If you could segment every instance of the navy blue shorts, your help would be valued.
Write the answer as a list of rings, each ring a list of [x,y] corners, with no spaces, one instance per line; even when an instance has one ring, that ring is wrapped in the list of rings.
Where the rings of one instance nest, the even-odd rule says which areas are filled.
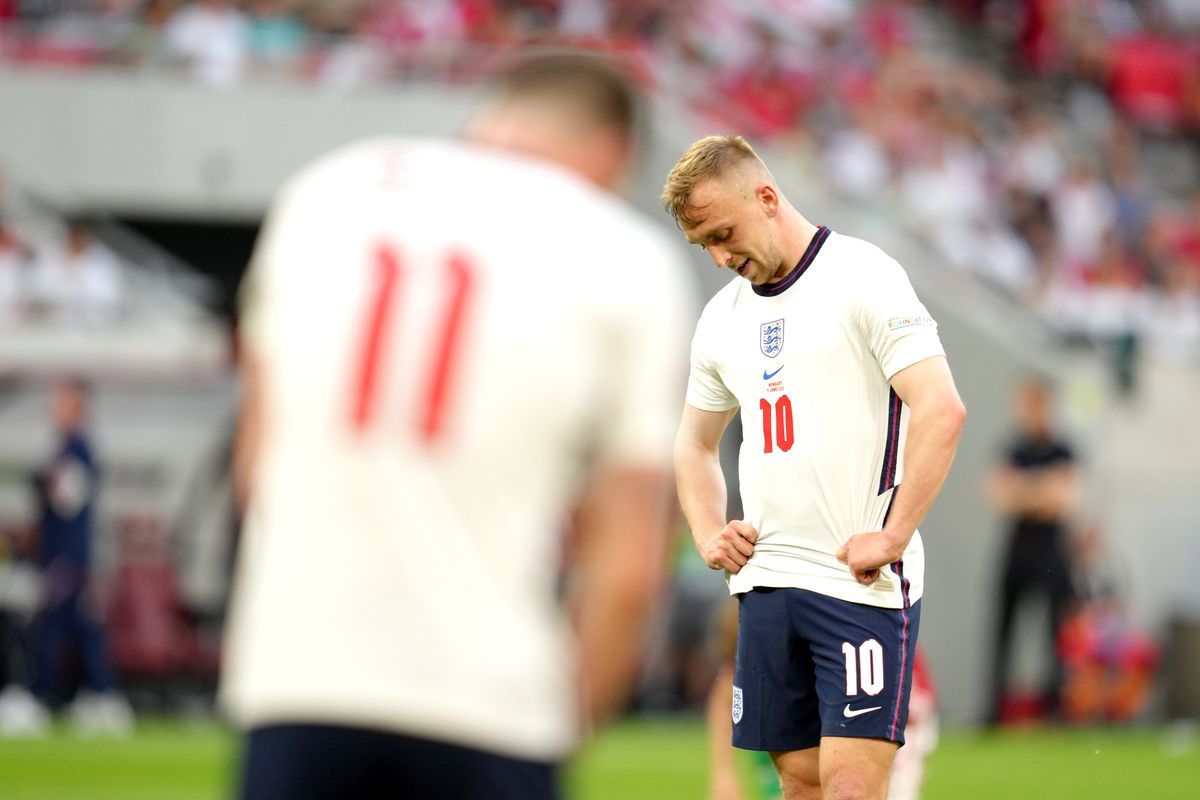
[[[388,732],[313,724],[282,724],[253,729],[246,738],[239,797],[243,800],[388,800],[446,798],[513,800],[554,800],[558,798],[556,765],[520,760],[480,750]]]
[[[823,736],[883,739],[903,745],[920,613],[920,601],[905,609],[887,609],[854,603],[796,588],[757,588],[740,596],[739,627],[735,665],[733,704],[733,745],[747,750],[786,751],[818,746]]]

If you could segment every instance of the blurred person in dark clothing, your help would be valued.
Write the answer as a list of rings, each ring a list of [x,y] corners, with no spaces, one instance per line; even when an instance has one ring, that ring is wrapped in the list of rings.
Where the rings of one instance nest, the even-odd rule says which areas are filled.
[[[71,715],[78,728],[89,733],[124,733],[131,727],[132,717],[128,705],[117,692],[91,578],[92,549],[94,534],[93,514],[99,475],[86,427],[88,388],[78,380],[66,379],[52,390],[51,409],[59,439],[49,462],[33,476],[39,511],[39,526],[36,559],[42,578],[43,603],[34,622],[33,639],[35,666],[32,693],[47,706],[60,699],[63,660],[67,647],[76,646],[82,661],[84,689],[72,704]]]
[[[1073,594],[1068,556],[1067,517],[1077,498],[1078,484],[1073,451],[1053,426],[1051,387],[1040,378],[1027,378],[1018,388],[1015,399],[1017,433],[1005,456],[987,480],[987,493],[990,504],[1008,519],[1009,531],[1002,566],[990,702],[990,723],[1004,721],[1009,660],[1015,616],[1021,601],[1040,594],[1048,615],[1046,646],[1054,663],[1042,700],[1046,712],[1056,713],[1064,672],[1056,647],[1057,637]]]

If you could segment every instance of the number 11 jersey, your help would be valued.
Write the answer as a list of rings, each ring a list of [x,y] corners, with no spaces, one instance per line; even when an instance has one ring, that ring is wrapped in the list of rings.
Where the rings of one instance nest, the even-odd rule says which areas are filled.
[[[245,727],[299,721],[366,727],[455,742],[527,759],[555,760],[569,750],[579,729],[569,631],[555,597],[561,562],[560,541],[572,500],[595,470],[605,467],[668,470],[686,364],[691,275],[670,236],[619,200],[552,164],[468,143],[387,139],[352,146],[318,160],[283,189],[268,219],[247,279],[242,336],[261,368],[265,421],[235,585],[222,690],[224,704]]]

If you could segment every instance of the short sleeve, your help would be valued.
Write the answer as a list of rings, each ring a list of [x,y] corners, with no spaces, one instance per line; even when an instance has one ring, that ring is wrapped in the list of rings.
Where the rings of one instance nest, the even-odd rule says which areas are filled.
[[[686,397],[687,404],[704,411],[725,411],[738,406],[738,401],[721,378],[709,348],[708,319],[706,314],[697,325],[692,341],[689,376]]]
[[[871,267],[870,272],[857,288],[858,304],[857,322],[867,344],[887,380],[905,368],[928,358],[946,355],[937,333],[937,324],[918,298],[902,268],[893,260],[884,257]]]
[[[602,425],[598,431],[598,459],[602,464],[670,469],[672,446],[679,421],[680,401],[686,368],[688,325],[695,312],[696,292],[692,275],[676,249],[663,241],[660,247],[648,247],[643,250],[657,255],[649,261],[657,267],[643,277],[638,293],[629,293],[623,284],[612,305],[619,309],[608,325],[609,358],[604,379],[607,399]]]

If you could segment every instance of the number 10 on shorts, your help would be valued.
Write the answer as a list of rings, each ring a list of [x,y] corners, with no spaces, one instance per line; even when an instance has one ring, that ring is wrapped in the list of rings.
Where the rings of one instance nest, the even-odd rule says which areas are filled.
[[[842,643],[842,651],[845,659],[846,677],[846,697],[858,696],[860,684],[862,692],[870,696],[878,695],[884,689],[884,671],[882,647],[876,639],[868,639],[857,648],[849,642]]]

